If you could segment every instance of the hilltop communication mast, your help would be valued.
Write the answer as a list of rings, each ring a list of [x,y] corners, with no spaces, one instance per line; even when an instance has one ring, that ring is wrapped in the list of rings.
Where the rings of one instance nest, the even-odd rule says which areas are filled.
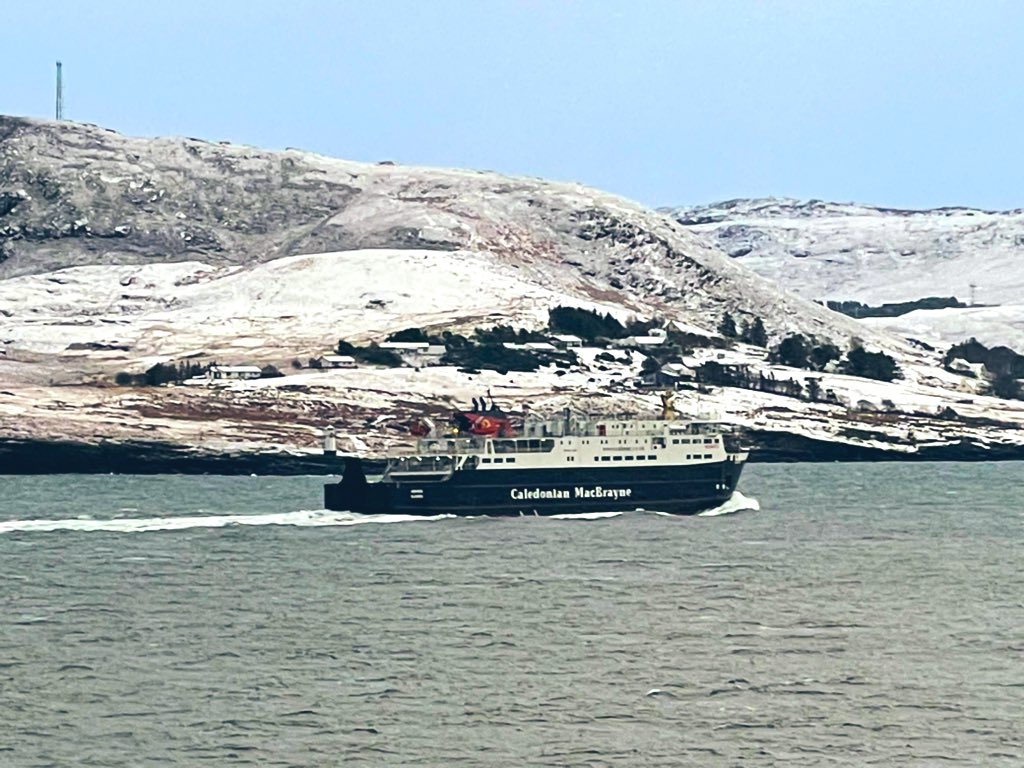
[[[62,65],[61,61],[57,61],[56,64],[56,110],[55,108],[56,118],[58,121],[63,119],[63,97],[62,74]]]

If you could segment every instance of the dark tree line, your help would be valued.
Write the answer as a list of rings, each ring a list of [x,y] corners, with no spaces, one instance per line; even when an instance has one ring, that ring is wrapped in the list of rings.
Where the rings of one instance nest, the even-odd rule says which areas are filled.
[[[718,332],[723,336],[730,339],[737,339],[745,343],[755,346],[768,347],[768,336],[761,317],[756,317],[752,320],[748,319],[744,320],[742,325],[738,328],[734,319],[730,313],[725,312],[718,325]]]
[[[157,386],[169,383],[177,383],[198,376],[204,375],[215,362],[204,363],[194,362],[181,362],[179,363],[157,363],[141,374],[135,374],[124,371],[117,373],[115,377],[115,383],[119,386]]]
[[[913,301],[894,303],[887,303],[877,306],[873,306],[854,301],[827,301],[826,305],[829,309],[855,318],[878,317],[897,317],[919,309],[962,308],[968,306],[954,297],[927,297]]]

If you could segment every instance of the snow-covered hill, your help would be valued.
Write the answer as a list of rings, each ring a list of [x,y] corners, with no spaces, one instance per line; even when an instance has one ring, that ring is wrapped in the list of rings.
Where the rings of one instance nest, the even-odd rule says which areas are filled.
[[[741,319],[761,317],[773,337],[798,330],[846,345],[851,335],[866,333],[856,324],[778,289],[706,244],[668,217],[618,197],[576,185],[466,171],[352,163],[293,150],[278,152],[186,139],[132,139],[92,126],[0,117],[0,277],[40,275],[72,266],[131,265],[193,261],[216,267],[243,267],[294,255],[390,249],[476,254],[499,270],[515,270],[522,280],[592,301],[609,302],[643,315],[659,314],[713,331],[724,311]],[[369,292],[389,289],[379,275],[336,259],[334,277]],[[467,278],[461,296],[469,297],[481,287]],[[874,341],[882,347],[899,344],[880,334]],[[389,280],[402,282],[401,270],[390,270]]]
[[[396,426],[401,419],[446,408],[490,388],[509,406],[563,407],[570,400],[596,410],[652,410],[658,397],[632,387],[643,357],[585,349],[574,367],[503,376],[444,367],[294,373],[290,362],[326,351],[340,338],[363,343],[407,327],[463,329],[502,322],[536,330],[558,304],[671,322],[711,336],[727,311],[739,322],[760,318],[774,341],[796,331],[847,349],[854,338],[896,357],[906,378],[887,385],[832,373],[818,377],[835,398],[829,405],[747,390],[713,389],[685,407],[712,407],[749,426],[845,444],[914,452],[922,445],[1023,444],[1024,407],[975,394],[976,384],[937,368],[939,356],[785,291],[719,250],[707,232],[620,198],[581,186],[467,171],[357,164],[296,151],[275,152],[187,139],[132,139],[92,126],[0,117],[0,439],[147,440],[221,449],[314,448],[320,427],[334,423],[358,450],[379,451],[406,437]],[[291,375],[225,387],[114,388],[116,371],[140,372],[156,362],[195,360],[276,365]],[[730,358],[773,380],[805,380],[809,373],[770,365],[764,349],[740,345]],[[701,360],[720,353],[711,348],[694,353]]]
[[[871,327],[928,338],[948,345],[973,335],[990,344],[1006,344],[1024,349],[1024,211],[993,212],[964,208],[901,210],[858,205],[770,198],[755,200],[736,200],[704,206],[676,208],[667,212],[707,244],[721,248],[735,260],[787,290],[812,300],[853,300],[868,304],[909,301],[929,296],[956,296],[961,302],[999,307],[991,309],[920,311],[904,318],[870,320]]]

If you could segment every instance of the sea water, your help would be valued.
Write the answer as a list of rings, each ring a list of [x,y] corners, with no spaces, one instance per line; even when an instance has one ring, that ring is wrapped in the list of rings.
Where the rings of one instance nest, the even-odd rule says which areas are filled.
[[[0,766],[389,765],[453,766],[1024,765],[1024,464],[993,464],[847,464],[750,466],[740,484],[743,495],[714,515],[684,518],[647,513],[554,518],[361,517],[322,510],[320,478],[0,476]]]

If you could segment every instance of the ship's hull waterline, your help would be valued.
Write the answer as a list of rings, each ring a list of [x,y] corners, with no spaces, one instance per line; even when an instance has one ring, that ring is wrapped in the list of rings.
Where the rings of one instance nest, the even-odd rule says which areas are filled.
[[[728,458],[724,461],[677,465],[593,469],[588,468],[499,469],[458,471],[445,475],[371,482],[366,479],[359,459],[348,457],[342,481],[325,485],[325,505],[328,510],[367,514],[382,514],[490,516],[545,515],[643,510],[680,514],[693,514],[716,507],[728,500],[736,487],[744,462]]]

